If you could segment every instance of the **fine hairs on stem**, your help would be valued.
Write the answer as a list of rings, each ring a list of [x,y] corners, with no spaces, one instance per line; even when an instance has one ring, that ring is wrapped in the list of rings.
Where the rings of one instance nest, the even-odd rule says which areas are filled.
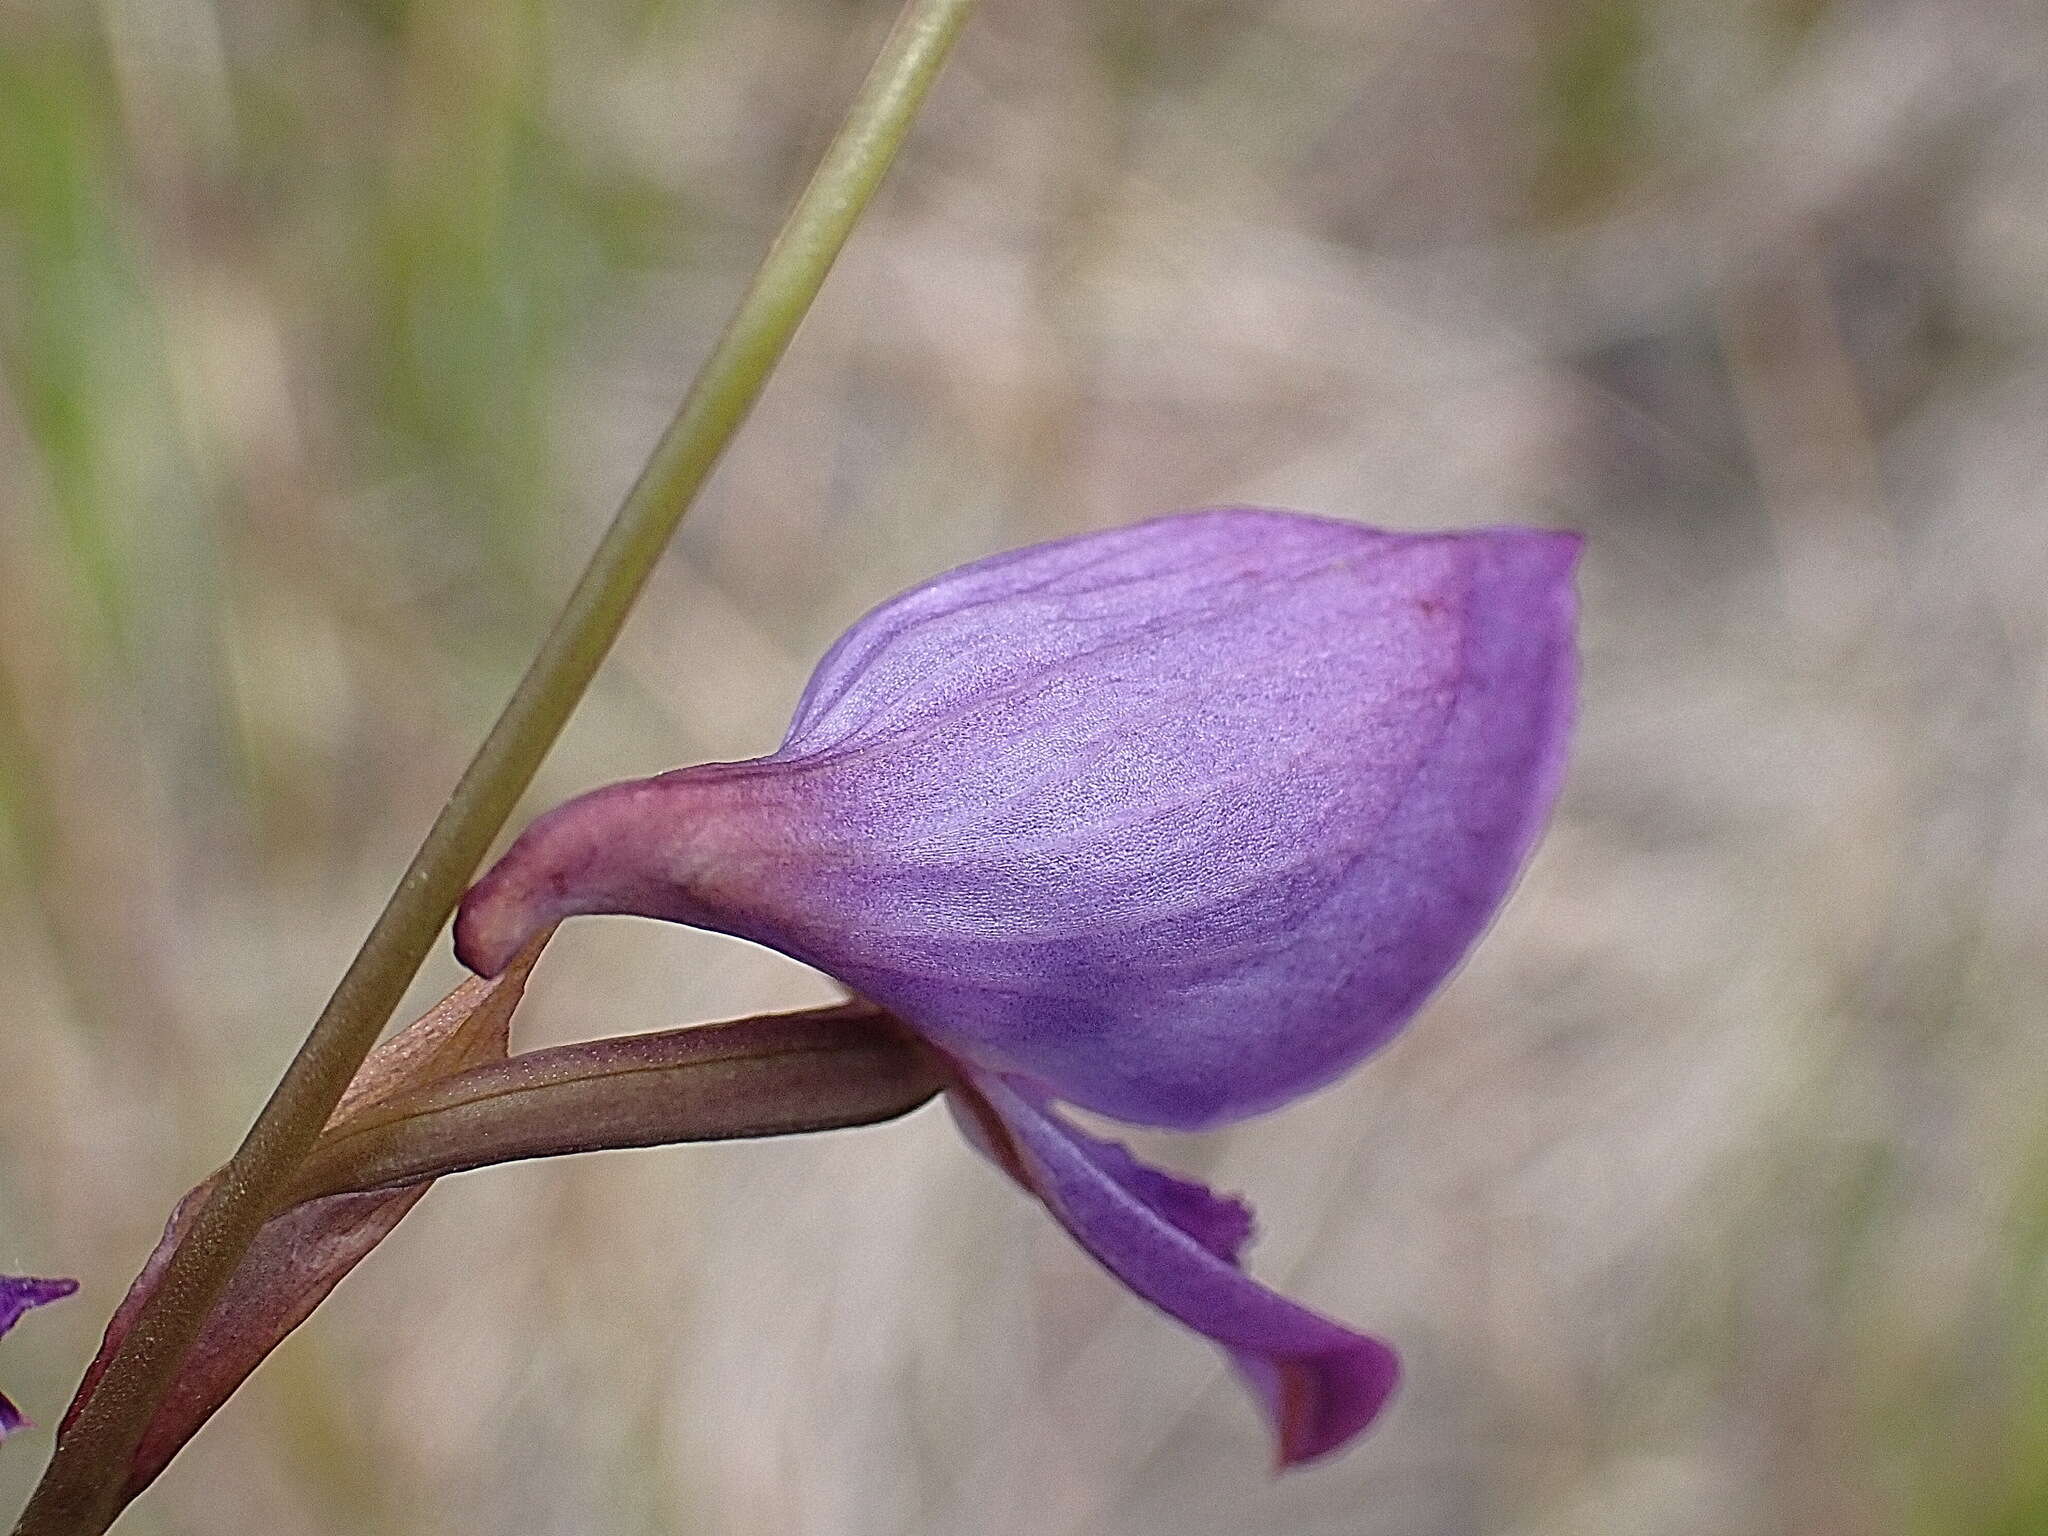
[[[611,646],[668,540],[761,391],[894,158],[976,0],[907,0],[833,142],[761,264],[745,296],[601,542],[528,670],[463,776],[294,1060],[284,1074],[95,1392],[70,1427],[15,1529],[15,1536],[99,1536],[114,1520],[135,1449],[210,1310],[420,968],[485,852],[502,828]]]

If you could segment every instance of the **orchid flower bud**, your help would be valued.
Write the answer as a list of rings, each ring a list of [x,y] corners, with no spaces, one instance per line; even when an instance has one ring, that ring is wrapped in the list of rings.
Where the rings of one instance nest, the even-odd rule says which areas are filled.
[[[69,1279],[42,1279],[0,1275],[0,1336],[4,1336],[30,1310],[71,1295],[77,1290],[77,1281]],[[4,1394],[0,1394],[0,1442],[29,1425],[28,1420]]]
[[[1329,1082],[1389,1039],[1456,965],[1505,896],[1555,798],[1574,704],[1574,535],[1512,529],[1418,536],[1274,510],[1220,510],[1172,517],[984,559],[909,591],[861,619],[818,667],[781,749],[756,761],[691,768],[591,792],[537,820],[464,900],[455,935],[464,962],[491,975],[533,934],[578,913],[632,913],[738,934],[808,962],[889,1011],[953,1064],[955,1104],[974,1139],[1128,1286],[1223,1346],[1268,1412],[1286,1465],[1335,1450],[1375,1417],[1397,1374],[1391,1349],[1268,1293],[1237,1268],[1250,1213],[1069,1126],[1050,1107],[1060,1100],[1139,1125],[1195,1129],[1266,1111]]]

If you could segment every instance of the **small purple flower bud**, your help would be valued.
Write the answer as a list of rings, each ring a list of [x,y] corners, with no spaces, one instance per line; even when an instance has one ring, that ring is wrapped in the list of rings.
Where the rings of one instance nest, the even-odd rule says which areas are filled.
[[[0,1336],[5,1336],[29,1310],[72,1295],[78,1288],[77,1281],[69,1279],[42,1279],[0,1275]],[[11,1401],[0,1394],[0,1442],[29,1425],[29,1421]]]
[[[1574,703],[1574,535],[1514,529],[1406,535],[1287,512],[1226,510],[1188,514],[1001,555],[948,573],[877,608],[840,639],[816,672],[779,751],[751,762],[692,768],[594,791],[537,820],[465,899],[455,931],[459,956],[491,975],[534,933],[572,915],[613,911],[679,921],[759,941],[816,966],[887,1009],[957,1064],[977,1137],[1105,1265],[1146,1297],[1224,1346],[1270,1411],[1289,1464],[1334,1449],[1370,1421],[1395,1380],[1390,1350],[1266,1293],[1237,1269],[1236,1209],[1065,1126],[1047,1107],[1058,1099],[1138,1124],[1196,1129],[1265,1111],[1328,1082],[1393,1036],[1458,962],[1506,895],[1559,785]]]

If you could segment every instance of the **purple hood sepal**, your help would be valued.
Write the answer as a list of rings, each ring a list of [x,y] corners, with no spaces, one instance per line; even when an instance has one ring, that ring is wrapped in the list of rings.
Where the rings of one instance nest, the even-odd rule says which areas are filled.
[[[632,913],[738,934],[807,961],[888,1010],[954,1062],[1008,1137],[1009,1166],[1096,1257],[1134,1289],[1225,1347],[1269,1411],[1288,1464],[1334,1449],[1372,1419],[1395,1379],[1387,1347],[1271,1296],[1236,1269],[1235,1209],[1064,1126],[1047,1108],[1059,1100],[1137,1124],[1192,1130],[1260,1113],[1327,1083],[1391,1038],[1457,964],[1500,904],[1540,830],[1561,778],[1574,701],[1575,535],[1517,529],[1410,535],[1273,510],[1191,513],[1000,555],[936,578],[863,617],[821,662],[780,750],[754,762],[706,765],[594,791],[538,819],[466,897],[455,929],[460,957],[490,975],[533,933],[577,913]]]
[[[33,1309],[67,1297],[78,1289],[77,1281],[69,1279],[45,1279],[0,1275],[0,1336],[7,1334],[26,1313]],[[0,1393],[0,1442],[29,1425],[29,1421],[12,1402]]]

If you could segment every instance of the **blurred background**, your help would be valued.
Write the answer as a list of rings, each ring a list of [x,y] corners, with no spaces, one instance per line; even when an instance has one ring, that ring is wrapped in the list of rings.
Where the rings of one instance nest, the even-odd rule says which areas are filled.
[[[942,1113],[811,1141],[603,1156],[448,1181],[198,1440],[124,1530],[892,1536],[2030,1533],[2048,1529],[2048,320],[2048,9],[2021,0],[987,0],[884,195],[531,796],[533,810],[598,781],[772,748],[812,662],[851,618],[903,585],[987,551],[1191,505],[1250,500],[1411,528],[1524,521],[1586,528],[1586,707],[1574,771],[1551,836],[1490,940],[1406,1037],[1347,1083],[1229,1135],[1139,1140],[1261,1208],[1260,1275],[1401,1345],[1410,1380],[1385,1424],[1347,1456],[1276,1482],[1255,1414],[1207,1347],[1130,1299],[964,1146]],[[365,930],[701,357],[887,26],[880,0],[0,0],[0,1268],[80,1274],[86,1289],[0,1346],[7,1388],[51,1423],[172,1200],[228,1152]],[[617,920],[566,929],[521,1016],[528,1044],[657,1027],[831,996],[821,978],[742,944]],[[30,1436],[0,1457],[0,1512],[19,1507],[48,1443]],[[416,991],[423,1006],[457,974],[442,957]]]

